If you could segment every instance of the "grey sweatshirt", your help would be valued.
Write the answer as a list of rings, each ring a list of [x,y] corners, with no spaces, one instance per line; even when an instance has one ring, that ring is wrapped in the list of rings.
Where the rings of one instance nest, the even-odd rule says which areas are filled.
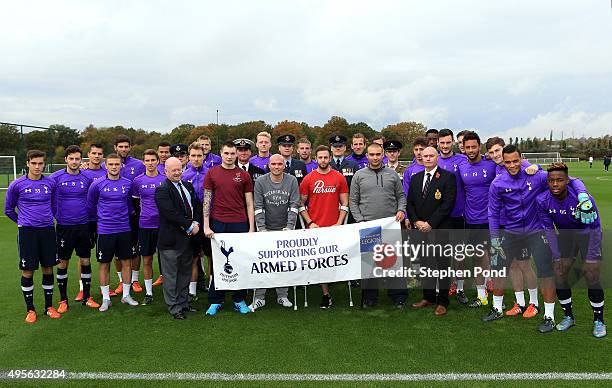
[[[270,172],[255,179],[254,192],[255,221],[258,231],[290,229],[294,229],[297,219],[300,200],[299,185],[295,177],[285,173],[280,183],[274,183],[271,179]]]
[[[393,170],[387,167],[382,167],[378,170],[374,170],[368,166],[357,171],[353,177],[350,188],[349,203],[350,211],[357,222],[373,220],[388,217],[395,216],[398,211],[406,211],[406,200],[401,181],[398,174]]]

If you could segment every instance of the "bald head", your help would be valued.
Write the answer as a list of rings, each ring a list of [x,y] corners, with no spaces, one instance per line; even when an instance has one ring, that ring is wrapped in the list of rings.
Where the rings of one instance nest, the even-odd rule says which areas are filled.
[[[425,166],[426,170],[430,171],[432,169],[436,166],[437,166],[438,156],[438,151],[434,148],[430,146],[425,148],[422,152],[422,158],[424,167]]]
[[[182,163],[177,157],[171,157],[166,160],[165,167],[165,174],[167,178],[173,182],[177,182],[181,180],[182,174]]]
[[[284,172],[285,164],[285,160],[283,156],[279,154],[273,154],[275,155],[270,156],[269,162],[268,164],[271,175],[275,177],[282,177],[282,176]]]

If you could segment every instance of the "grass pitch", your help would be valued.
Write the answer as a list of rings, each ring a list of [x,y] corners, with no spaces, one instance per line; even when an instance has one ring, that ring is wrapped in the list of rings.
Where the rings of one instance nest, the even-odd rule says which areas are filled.
[[[576,290],[573,297],[577,326],[565,333],[539,334],[536,329],[539,319],[507,318],[488,324],[479,321],[486,309],[467,309],[452,300],[447,317],[434,317],[432,309],[395,311],[383,293],[378,309],[365,311],[349,307],[346,284],[335,284],[332,289],[335,307],[327,312],[319,309],[320,289],[315,286],[308,287],[310,308],[303,308],[303,291],[298,291],[299,311],[287,310],[276,305],[274,290],[268,291],[268,306],[244,317],[232,311],[229,297],[224,310],[213,318],[203,316],[203,310],[208,304],[204,294],[195,305],[201,311],[189,315],[186,321],[174,321],[166,312],[161,289],[155,287],[155,302],[149,306],[127,307],[116,297],[109,312],[103,314],[72,302],[70,311],[57,321],[41,316],[35,325],[24,324],[25,308],[20,288],[15,224],[4,216],[0,221],[0,344],[0,370],[19,369],[64,369],[71,372],[190,372],[332,374],[347,373],[459,373],[534,372],[612,372],[610,337],[598,340],[591,336],[592,315],[585,290]],[[587,163],[570,165],[570,174],[583,179],[598,204],[604,229],[609,229],[612,216],[612,173],[606,174],[602,168],[589,169]],[[44,305],[39,271],[35,276],[35,302],[40,315]],[[72,299],[79,289],[74,264],[70,264],[69,295]],[[256,385],[295,386],[295,382],[244,382],[239,385]],[[98,301],[97,264],[93,264],[92,290]],[[610,268],[605,257],[607,280],[606,300],[610,302]],[[409,303],[421,299],[420,291],[410,292]],[[509,290],[504,298],[507,305],[512,303],[513,295]],[[237,382],[214,382],[219,386],[236,386]],[[478,382],[470,386],[499,385],[494,382]],[[609,250],[610,242],[604,239],[604,257]],[[388,386],[389,382],[368,382],[369,385]],[[524,382],[508,382],[505,384],[525,386]],[[569,386],[572,382],[554,382],[560,386]],[[330,384],[308,382],[299,385],[315,385]],[[116,383],[99,381],[94,384],[108,385]],[[57,305],[59,295],[57,288],[54,297]],[[359,291],[354,293],[355,302],[359,300]],[[111,277],[112,285],[116,285],[116,275]],[[562,317],[557,305],[557,321]],[[443,383],[425,383],[434,387]],[[468,297],[476,293],[470,288]],[[346,382],[334,385],[354,385]]]

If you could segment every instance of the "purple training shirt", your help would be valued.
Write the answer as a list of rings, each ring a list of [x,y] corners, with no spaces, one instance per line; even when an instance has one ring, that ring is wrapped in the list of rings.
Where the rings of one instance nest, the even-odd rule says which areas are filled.
[[[28,178],[27,174],[10,183],[5,199],[5,215],[13,221],[17,223],[18,227],[26,226],[29,227],[50,227],[54,226],[53,213],[55,197],[54,192],[56,188],[55,181],[48,177],[43,176],[38,180],[32,180]]]
[[[99,180],[92,183],[88,191],[87,202],[87,208],[90,218],[97,219],[98,234],[112,234],[131,231],[129,220],[129,215],[133,213],[131,184],[133,183],[128,178],[121,177],[117,180],[112,180],[107,177]]]
[[[145,174],[140,175],[133,180],[132,185],[132,197],[140,199],[140,205],[139,228],[159,228],[159,212],[155,200],[155,190],[167,179],[164,175],[158,173],[155,177],[151,177]]]

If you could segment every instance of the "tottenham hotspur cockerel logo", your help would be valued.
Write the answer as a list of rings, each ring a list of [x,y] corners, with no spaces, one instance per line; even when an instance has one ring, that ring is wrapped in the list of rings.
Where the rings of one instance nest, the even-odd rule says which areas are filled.
[[[233,270],[233,268],[229,262],[229,258],[230,254],[234,252],[234,248],[232,247],[226,250],[225,245],[225,241],[221,240],[221,247],[220,249],[223,254],[226,258],[226,262],[223,267],[224,272],[228,274],[232,274]]]

